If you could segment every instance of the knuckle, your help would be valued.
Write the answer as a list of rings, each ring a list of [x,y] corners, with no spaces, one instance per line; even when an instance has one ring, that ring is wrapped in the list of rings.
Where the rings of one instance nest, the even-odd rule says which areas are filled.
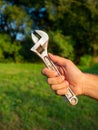
[[[68,87],[69,86],[69,82],[67,81],[65,81],[65,86]]]
[[[63,77],[65,76],[60,76],[58,80],[61,84],[62,80],[63,82],[65,78]]]
[[[62,91],[58,90],[57,89],[56,94],[61,95],[62,95]]]
[[[69,82],[65,80],[66,81],[62,82],[62,88],[67,88],[69,86]]]
[[[58,85],[61,81],[61,77],[62,76],[58,77],[56,82],[57,82]]]
[[[42,69],[42,74],[46,75],[47,68],[43,68],[45,69]]]
[[[65,95],[67,93],[67,89],[65,88],[58,90],[55,92],[59,95]]]
[[[51,85],[51,89],[54,90],[56,90],[56,86],[55,85]]]
[[[60,84],[64,81],[64,77],[62,76],[58,76],[60,77],[56,77],[55,80],[55,84]]]
[[[47,80],[48,84],[51,84],[51,79],[49,77]]]

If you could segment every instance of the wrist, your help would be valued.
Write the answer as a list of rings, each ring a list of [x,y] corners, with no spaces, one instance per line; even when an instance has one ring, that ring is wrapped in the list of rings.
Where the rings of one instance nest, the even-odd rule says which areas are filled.
[[[80,84],[81,90],[80,95],[86,95],[86,86],[85,88],[86,84],[86,73],[83,73],[82,71],[81,79],[80,80]]]
[[[83,73],[82,88],[82,95],[87,95],[88,90],[87,89],[88,84],[87,86],[87,84],[88,80],[87,82],[88,78],[88,77],[86,73]]]
[[[98,80],[98,76],[86,73],[84,73],[84,77],[83,90],[83,94],[87,96],[94,97],[92,98],[98,99],[98,82],[97,84]]]

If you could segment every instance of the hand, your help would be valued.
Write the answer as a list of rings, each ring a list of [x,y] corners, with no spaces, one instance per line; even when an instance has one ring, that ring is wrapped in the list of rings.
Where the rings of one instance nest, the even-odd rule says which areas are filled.
[[[47,68],[45,68],[42,70],[42,74],[43,74],[48,77],[48,83],[55,92],[59,95],[65,95],[67,92],[67,87],[70,87],[75,94],[78,95],[84,94],[84,88],[83,90],[84,84],[84,79],[85,81],[84,77],[85,77],[83,72],[80,71],[73,62],[67,59],[57,56],[50,54],[49,55],[50,58],[58,68],[61,74],[61,76],[58,76],[57,72],[54,71]]]

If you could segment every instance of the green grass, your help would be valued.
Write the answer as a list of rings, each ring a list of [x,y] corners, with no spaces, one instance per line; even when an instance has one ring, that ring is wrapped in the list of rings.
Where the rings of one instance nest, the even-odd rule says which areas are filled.
[[[0,64],[0,130],[97,130],[98,128],[98,101],[92,99],[88,97],[82,96],[79,97],[79,102],[76,106],[72,106],[66,102],[65,102],[64,98],[59,96],[55,95],[53,91],[51,90],[46,81],[46,77],[45,77],[41,75],[41,71],[43,67],[43,65],[37,64]],[[83,70],[85,71],[93,73],[98,73],[98,65],[93,66],[93,67],[85,69]]]

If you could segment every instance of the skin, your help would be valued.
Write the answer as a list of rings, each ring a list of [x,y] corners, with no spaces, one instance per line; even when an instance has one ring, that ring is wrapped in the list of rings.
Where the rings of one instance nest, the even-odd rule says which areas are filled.
[[[53,90],[59,95],[63,95],[67,94],[67,88],[70,87],[75,94],[75,95],[79,96],[77,95],[85,95],[93,98],[98,100],[98,77],[97,75],[89,74],[82,72],[72,61],[65,58],[64,58],[50,54],[49,55],[50,59],[52,60],[59,70],[61,75],[59,77],[57,73],[57,72],[52,70],[45,67],[42,71],[42,74],[46,76],[47,76],[47,81],[49,85],[50,85],[52,90]]]

